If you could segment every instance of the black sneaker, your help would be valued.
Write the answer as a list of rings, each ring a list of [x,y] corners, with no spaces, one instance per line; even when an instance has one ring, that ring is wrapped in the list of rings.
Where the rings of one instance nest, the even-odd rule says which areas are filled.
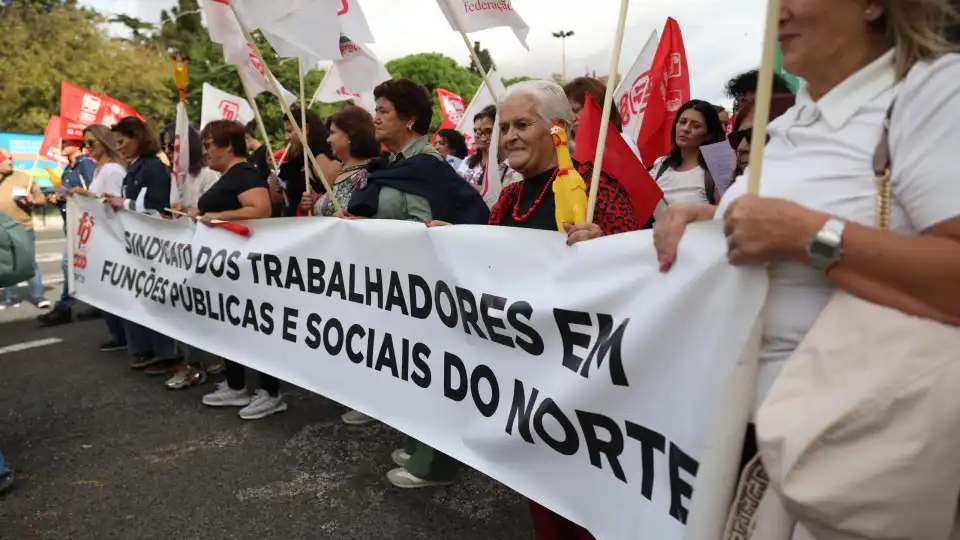
[[[72,317],[71,310],[56,309],[56,308],[49,312],[38,316],[37,319],[43,327],[49,327],[72,323]]]
[[[151,353],[151,354],[140,355],[135,357],[130,363],[130,367],[133,369],[143,369],[162,360],[157,358]]]
[[[127,347],[126,343],[120,343],[114,340],[110,340],[100,345],[99,349],[103,352],[111,352],[121,350],[125,350]]]
[[[102,318],[102,312],[98,309],[94,308],[90,308],[77,314],[77,319],[80,321],[87,321]]]

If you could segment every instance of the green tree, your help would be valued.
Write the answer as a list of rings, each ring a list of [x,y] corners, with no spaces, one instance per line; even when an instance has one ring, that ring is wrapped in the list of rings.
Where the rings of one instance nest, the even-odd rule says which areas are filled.
[[[436,91],[439,87],[461,96],[468,104],[481,83],[481,77],[460,65],[450,58],[438,53],[421,53],[406,56],[389,62],[385,65],[394,78],[408,78],[427,87],[434,99],[434,111],[431,126],[431,131],[437,129],[441,123],[443,118],[436,96]]]
[[[477,66],[475,61],[471,58],[470,65],[468,69],[475,74],[482,77],[482,73],[488,72],[497,68],[490,54],[488,49],[481,48],[480,42],[476,41],[473,45],[474,50],[478,58],[482,65],[483,71]]]
[[[4,51],[0,72],[0,130],[38,133],[43,131],[51,114],[59,112],[60,81],[64,80],[128,103],[150,121],[170,117],[174,108],[169,60],[154,46],[136,44],[110,38],[102,28],[105,19],[91,11],[78,8],[74,2],[52,3],[50,11],[45,13],[38,11],[34,2],[17,2],[7,5],[0,16],[0,35],[4,35]]]
[[[508,87],[514,84],[525,81],[534,80],[530,77],[524,76],[519,76],[517,77],[503,79],[504,86]]]

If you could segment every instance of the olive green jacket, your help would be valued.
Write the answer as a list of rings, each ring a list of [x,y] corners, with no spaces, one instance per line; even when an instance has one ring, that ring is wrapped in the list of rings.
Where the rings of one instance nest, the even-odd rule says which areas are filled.
[[[380,192],[378,202],[378,210],[373,219],[404,220],[415,221],[425,223],[432,220],[432,213],[430,205],[426,198],[408,193],[389,187],[383,187]],[[402,157],[408,158],[421,154],[428,154],[433,155],[442,160],[442,156],[429,142],[428,137],[424,136],[413,141],[398,153],[390,155],[389,162],[392,164]]]

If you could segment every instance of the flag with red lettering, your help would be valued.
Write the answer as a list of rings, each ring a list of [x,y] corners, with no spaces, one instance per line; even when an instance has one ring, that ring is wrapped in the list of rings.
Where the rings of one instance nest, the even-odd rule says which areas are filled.
[[[66,165],[69,161],[61,155],[60,145],[60,138],[61,124],[60,117],[56,115],[51,115],[45,130],[38,154],[40,158],[54,161],[62,165]]]
[[[528,50],[527,39],[530,27],[514,9],[511,0],[499,0],[495,1],[481,0],[437,0],[440,8],[451,27],[454,31],[469,33],[500,27],[510,28],[523,46]]]
[[[175,127],[174,154],[172,166],[173,170],[174,188],[171,203],[179,202],[188,185],[189,179],[188,173],[190,162],[189,127],[190,129],[185,103],[181,101],[177,103],[177,111]]]
[[[622,123],[622,135],[631,141],[637,141],[650,89],[649,81],[650,69],[655,57],[658,45],[658,36],[656,30],[653,30],[646,43],[627,74],[620,83],[615,92],[614,105],[618,108]]]
[[[202,130],[209,122],[216,120],[232,120],[247,124],[255,118],[254,112],[246,99],[225,92],[207,83],[203,83],[200,129]]]
[[[652,163],[660,157],[669,153],[672,148],[672,128],[676,112],[683,104],[690,100],[690,81],[684,45],[679,25],[673,18],[668,18],[651,68],[648,84],[651,90],[646,93],[646,105],[637,141],[643,163]]]
[[[662,191],[612,123],[608,123],[601,171],[613,178],[623,186],[633,205],[640,224],[648,223],[663,195]],[[587,94],[579,124],[575,142],[576,151],[573,159],[583,163],[591,163],[595,160],[602,116],[602,109],[591,96]]]
[[[437,130],[448,129],[456,129],[463,117],[466,107],[466,103],[463,98],[445,89],[437,88],[437,94],[443,116],[443,121]],[[437,138],[435,133],[433,139]]]
[[[83,138],[83,130],[89,125],[98,123],[111,127],[120,119],[129,116],[135,116],[142,119],[135,109],[120,101],[75,85],[62,80],[61,85],[60,114],[60,137],[69,140],[79,140]]]

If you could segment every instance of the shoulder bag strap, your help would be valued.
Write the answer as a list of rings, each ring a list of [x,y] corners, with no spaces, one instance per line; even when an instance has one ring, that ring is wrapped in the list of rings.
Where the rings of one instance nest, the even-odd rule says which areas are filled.
[[[892,191],[892,168],[889,143],[890,124],[896,100],[895,98],[887,110],[884,120],[881,136],[875,151],[873,161],[873,175],[878,188],[876,205],[877,209],[877,227],[883,230],[888,230],[890,226]]]

